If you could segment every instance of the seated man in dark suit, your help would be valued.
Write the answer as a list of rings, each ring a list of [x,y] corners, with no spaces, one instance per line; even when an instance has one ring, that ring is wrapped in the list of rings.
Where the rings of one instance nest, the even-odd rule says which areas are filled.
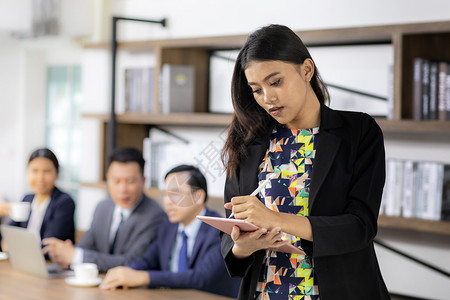
[[[119,267],[109,270],[100,287],[104,289],[115,289],[120,286],[125,287],[147,286],[151,288],[160,287],[192,289],[197,289],[227,296],[236,297],[239,285],[239,280],[230,278],[226,270],[220,250],[220,235],[218,230],[196,219],[196,215],[219,216],[216,212],[211,211],[204,206],[207,198],[207,187],[206,180],[197,167],[182,165],[171,170],[166,174],[165,181],[166,190],[164,198],[164,206],[169,219],[160,225],[157,238],[149,247],[144,254],[126,267]]]
[[[158,204],[144,194],[144,179],[143,171],[145,162],[140,151],[133,148],[120,148],[115,150],[110,159],[107,174],[107,185],[110,197],[98,204],[94,214],[90,229],[86,232],[80,242],[75,246],[68,240],[64,241],[54,238],[43,239],[44,251],[50,255],[51,259],[64,267],[72,266],[84,262],[96,263],[100,271],[105,272],[110,268],[130,263],[142,254],[155,239],[159,224],[166,218],[166,214]]]

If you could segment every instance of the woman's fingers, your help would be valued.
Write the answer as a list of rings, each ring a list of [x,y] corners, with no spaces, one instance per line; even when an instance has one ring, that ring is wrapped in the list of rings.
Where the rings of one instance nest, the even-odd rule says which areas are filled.
[[[278,248],[282,246],[290,243],[289,239],[284,239],[284,238],[286,234],[280,231],[280,227],[275,227],[267,235],[270,240],[270,244],[272,244],[267,248]]]
[[[255,207],[259,204],[263,205],[260,201],[259,199],[254,196],[240,196],[236,197],[233,197],[229,203],[226,208],[232,210],[234,215],[236,219],[246,219],[249,214],[251,214]]]
[[[240,234],[240,230],[238,226],[236,225],[234,225],[232,229],[231,236],[231,237],[233,241],[237,241],[239,238]]]

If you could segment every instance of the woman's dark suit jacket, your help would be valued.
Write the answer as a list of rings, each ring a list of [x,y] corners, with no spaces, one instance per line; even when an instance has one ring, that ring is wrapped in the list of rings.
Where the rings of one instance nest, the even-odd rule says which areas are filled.
[[[374,120],[366,114],[353,112],[335,111],[321,104],[321,120],[311,182],[308,218],[311,224],[314,242],[302,241],[302,248],[314,258],[314,265],[318,281],[321,300],[358,299],[372,300],[390,299],[380,271],[373,245],[373,239],[377,232],[377,221],[385,177],[385,155],[382,131]],[[272,124],[265,135],[256,139],[247,147],[248,153],[247,158],[241,161],[239,167],[227,181],[225,188],[225,202],[229,202],[233,196],[248,195],[258,186],[258,167],[262,160],[268,147],[271,133],[274,125]],[[228,270],[232,276],[243,277],[238,299],[253,299],[265,251],[261,250],[242,260],[236,259],[231,252],[233,242],[228,234],[222,234],[222,251]]]
[[[74,218],[75,204],[72,198],[67,194],[55,187],[52,192],[50,201],[47,207],[42,223],[40,231],[41,239],[49,237],[55,237],[62,240],[70,239],[74,244],[75,231]],[[29,220],[29,217],[28,220],[24,222],[16,222],[12,221],[10,225],[27,228]],[[25,196],[22,201],[31,203],[34,198],[35,194],[30,194]]]

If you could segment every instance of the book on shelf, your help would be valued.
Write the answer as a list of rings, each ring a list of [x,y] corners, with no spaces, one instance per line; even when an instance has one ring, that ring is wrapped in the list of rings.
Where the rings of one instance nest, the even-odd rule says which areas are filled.
[[[160,84],[159,99],[161,112],[165,114],[174,113],[190,113],[195,111],[195,70],[194,66],[188,65],[182,65],[164,64],[161,71],[160,80]]]
[[[447,74],[447,70],[449,67],[448,63],[444,62],[439,62],[438,69],[438,100],[437,98],[438,106],[438,119],[442,121],[449,119],[450,121],[450,107],[449,105],[448,115],[449,113],[449,118],[447,118],[446,107],[446,102]],[[449,104],[450,103],[450,99],[448,99]],[[450,79],[450,75],[449,73],[449,77]]]
[[[443,164],[438,163],[434,162],[422,162],[418,165],[422,166],[421,173],[421,181],[417,182],[417,186],[421,186],[421,195],[420,202],[417,203],[416,211],[416,215],[418,218],[432,220],[440,220],[441,216],[442,191],[443,187]]]
[[[428,95],[429,103],[429,115],[428,119],[433,120],[437,120],[438,118],[438,101],[437,97],[438,93],[438,75],[439,77],[438,68],[438,62],[436,61],[430,61],[429,80],[429,97]]]
[[[446,218],[450,218],[450,166],[437,162],[388,159],[386,163],[386,182],[382,201],[384,209],[380,212],[388,216],[401,216],[407,218],[417,218],[431,220],[440,220]]]
[[[432,60],[420,57],[416,57],[413,62],[413,119],[416,120],[442,120],[440,121],[450,120],[450,67],[447,61]]]
[[[418,57],[414,59],[413,84],[413,119],[416,120],[422,120],[422,86],[421,82],[422,78],[422,66],[423,58],[419,57]]]
[[[422,62],[422,68],[421,66],[422,71],[421,75],[422,75],[421,79],[422,89],[422,106],[421,104],[422,112],[422,120],[428,120],[430,116],[429,110],[430,106],[429,96],[430,84],[429,86],[430,80],[430,61],[426,59],[425,58]]]
[[[445,102],[446,116],[446,120],[450,120],[450,63],[448,63],[447,66],[446,82],[445,95]]]
[[[442,208],[441,215],[441,220],[445,220],[450,221],[450,165],[445,165],[444,167],[443,178],[443,182],[442,199],[441,210]]]
[[[435,167],[436,171],[434,174],[436,182],[435,189],[434,188],[435,194],[434,196],[436,200],[434,203],[435,205],[433,208],[433,220],[441,220],[442,218],[442,213],[443,209],[442,205],[443,201],[443,194],[444,184],[445,176],[444,178],[445,170],[445,165],[439,163],[435,163]]]
[[[142,113],[152,113],[154,110],[154,67],[147,67],[145,68],[131,68],[125,69],[125,112]]]
[[[413,217],[417,218],[421,218],[421,211],[418,209],[423,207],[424,196],[423,189],[423,181],[424,181],[423,177],[424,173],[424,164],[418,162],[417,167],[416,180],[416,184],[413,192],[417,193],[416,194],[414,208],[415,206],[415,209]]]
[[[411,160],[406,160],[403,165],[403,175],[404,173],[403,182],[403,197],[401,205],[403,205],[401,209],[403,217],[410,218],[415,216],[415,209],[416,211],[415,205],[416,201],[415,200],[416,194],[414,190],[415,185],[416,187],[417,167],[416,163]]]
[[[387,166],[386,170],[387,170],[383,202],[384,200],[384,213],[389,216],[400,216],[401,210],[400,199],[399,194],[401,194],[402,188],[400,184],[403,173],[400,167],[401,165],[398,161],[394,160],[387,160]]]

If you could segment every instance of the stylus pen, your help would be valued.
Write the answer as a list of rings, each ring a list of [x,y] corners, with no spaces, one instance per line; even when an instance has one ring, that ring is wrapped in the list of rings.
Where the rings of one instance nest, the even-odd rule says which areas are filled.
[[[269,181],[275,177],[276,173],[273,173],[260,184],[250,195],[251,196],[255,196],[267,185]],[[233,211],[228,218],[232,218],[234,216]]]

